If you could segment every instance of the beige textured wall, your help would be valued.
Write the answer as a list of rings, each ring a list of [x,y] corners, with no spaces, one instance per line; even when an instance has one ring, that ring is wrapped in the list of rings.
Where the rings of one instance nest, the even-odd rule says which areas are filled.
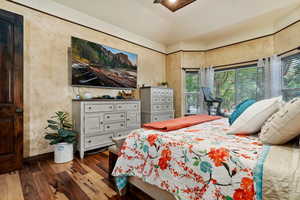
[[[295,24],[286,29],[285,29],[278,33],[274,35],[274,53],[279,54],[286,51],[296,48],[300,46],[300,22],[299,22]]]
[[[138,84],[148,84],[155,85],[159,82],[165,81],[165,76],[166,56],[162,54],[152,51],[89,29],[37,12],[27,8],[23,7],[1,0],[0,5],[1,8],[24,16],[24,34],[25,38],[24,51],[24,112],[24,130],[24,153],[25,157],[37,155],[51,151],[52,149],[43,138],[47,118],[52,115],[54,111],[63,110],[71,112],[71,100],[74,96],[72,89],[69,85],[68,50],[71,44],[71,36],[74,36],[123,50],[138,54]],[[81,92],[89,91],[94,94],[101,95],[106,94],[115,95],[118,91],[103,89],[82,89]]]
[[[201,66],[205,66],[205,52],[182,52],[182,67],[185,68],[199,68]]]
[[[181,88],[182,82],[182,70],[181,68],[182,64],[182,60],[183,52],[179,52],[167,56],[166,67],[166,80],[168,83],[168,85],[169,87],[174,89],[175,105],[175,113],[176,117],[177,117],[181,116],[182,110],[182,86]]]
[[[232,45],[225,47],[212,50],[206,52],[205,55],[206,60],[205,63],[206,66],[212,66],[229,64],[241,62],[244,62],[261,58],[267,57],[272,55],[274,51],[273,38],[273,36],[267,36],[269,37],[265,37],[258,39],[245,42],[234,45]]]

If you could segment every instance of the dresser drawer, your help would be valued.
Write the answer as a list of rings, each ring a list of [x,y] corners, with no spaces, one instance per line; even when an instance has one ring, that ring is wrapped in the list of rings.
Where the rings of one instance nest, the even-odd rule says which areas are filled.
[[[169,113],[155,114],[152,115],[152,120],[153,122],[162,121],[173,119],[174,119],[174,113],[172,112]]]
[[[118,122],[116,123],[105,124],[104,127],[104,131],[112,131],[122,129],[126,128],[125,127],[125,122]]]
[[[125,121],[125,112],[121,112],[123,113],[110,113],[104,114],[104,120],[105,122],[112,121]]]
[[[126,121],[127,127],[139,126],[140,124],[140,115],[136,112],[127,112],[127,117]]]
[[[135,103],[130,103],[126,105],[127,110],[131,111],[134,110],[139,110],[139,104]]]
[[[113,105],[111,104],[88,104],[86,105],[85,106],[85,112],[89,113],[90,112],[102,112],[113,111]]]
[[[169,111],[173,110],[173,108],[172,104],[164,104],[162,105],[152,105],[152,110],[155,112],[165,111]]]
[[[119,131],[114,134],[114,137],[119,137],[126,136],[131,133],[132,130],[129,130],[125,131]]]
[[[88,133],[92,133],[96,132],[103,131],[103,115],[101,114],[87,114],[85,117],[85,131],[88,135]]]
[[[115,107],[116,111],[128,110],[127,109],[127,104],[116,104]]]
[[[89,137],[85,139],[85,148],[89,148],[94,146],[98,146],[107,144],[112,143],[113,133],[108,133],[110,134],[101,135],[99,136]]]

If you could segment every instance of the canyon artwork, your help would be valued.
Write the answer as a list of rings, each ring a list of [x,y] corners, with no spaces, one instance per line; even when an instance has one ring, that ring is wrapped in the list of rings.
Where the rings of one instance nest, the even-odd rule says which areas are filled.
[[[137,55],[132,53],[115,49],[104,45],[98,44],[81,39],[72,37],[72,86],[92,86],[96,87],[119,88],[137,88]]]

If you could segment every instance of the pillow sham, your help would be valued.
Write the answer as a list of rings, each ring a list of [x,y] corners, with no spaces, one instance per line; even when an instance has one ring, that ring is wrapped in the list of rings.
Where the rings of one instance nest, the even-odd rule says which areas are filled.
[[[264,143],[267,144],[273,144],[277,145],[284,144],[298,136],[300,133],[300,98],[296,98],[285,104],[286,105],[282,108],[276,113],[271,117],[269,119],[262,128],[262,130],[260,134],[259,135],[260,140]]]
[[[263,100],[257,102],[252,105],[242,113],[240,117],[234,122],[227,133],[227,134],[231,135],[232,134],[254,134],[260,131],[261,128],[267,119],[273,114],[278,111],[281,105],[282,97],[277,97],[275,98]]]
[[[243,102],[236,106],[235,110],[234,111],[230,116],[229,119],[229,124],[232,125],[236,119],[238,119],[239,116],[248,108],[257,101],[253,99],[249,99],[244,101]]]

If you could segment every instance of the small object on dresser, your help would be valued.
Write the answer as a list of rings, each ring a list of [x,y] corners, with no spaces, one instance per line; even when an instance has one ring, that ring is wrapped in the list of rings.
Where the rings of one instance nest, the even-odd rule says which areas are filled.
[[[134,97],[134,93],[131,91],[128,92],[124,91],[120,91],[118,94],[118,96],[120,96],[124,98],[125,99],[133,99]]]
[[[113,99],[115,98],[109,95],[104,95],[100,97],[102,98],[100,99]]]
[[[91,93],[87,92],[85,94],[84,92],[83,99],[92,99],[93,97],[93,95]]]

